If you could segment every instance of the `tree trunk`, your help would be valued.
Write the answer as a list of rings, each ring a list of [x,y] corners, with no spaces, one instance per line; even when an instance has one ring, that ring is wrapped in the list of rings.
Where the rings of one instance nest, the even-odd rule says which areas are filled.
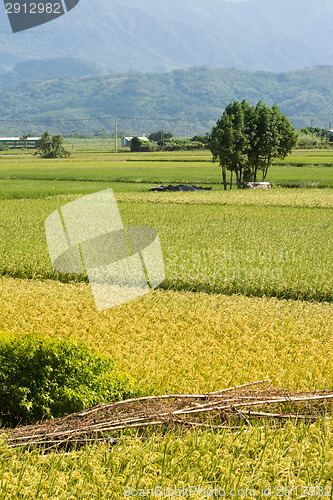
[[[258,181],[257,180],[257,174],[259,162],[259,155],[256,159],[254,173],[254,182]]]
[[[238,170],[238,169],[235,170],[237,182],[237,188],[240,189],[239,175]]]
[[[239,172],[239,185],[238,189],[241,189],[242,185],[242,180],[243,174],[242,176],[243,172],[243,167],[240,167]]]
[[[265,168],[263,170],[263,181],[265,181],[268,171],[271,161],[271,156],[269,155],[267,159],[267,162]]]
[[[223,165],[222,167],[222,173],[224,188],[225,192],[227,189],[227,180],[226,169]]]
[[[233,178],[233,170],[231,170],[231,175],[230,186],[230,190],[232,190]]]

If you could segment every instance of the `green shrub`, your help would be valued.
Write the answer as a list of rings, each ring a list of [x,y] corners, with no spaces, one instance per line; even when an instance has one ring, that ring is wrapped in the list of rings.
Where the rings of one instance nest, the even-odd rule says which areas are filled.
[[[167,151],[182,151],[201,150],[206,149],[206,145],[203,143],[199,141],[195,141],[188,139],[174,139],[171,141],[164,141],[164,150]],[[160,147],[161,148],[163,144],[163,141],[158,141],[158,143],[157,143]]]
[[[142,147],[142,141],[136,136],[135,136],[131,139],[130,146],[130,151],[133,152],[139,152],[141,147]]]
[[[43,418],[53,418],[79,411],[87,407],[134,396],[134,388],[128,376],[115,373],[115,364],[113,360],[103,357],[91,350],[87,345],[57,338],[43,338],[34,334],[15,336],[3,334],[0,337],[0,418],[2,426],[15,426],[19,424],[33,423]]]

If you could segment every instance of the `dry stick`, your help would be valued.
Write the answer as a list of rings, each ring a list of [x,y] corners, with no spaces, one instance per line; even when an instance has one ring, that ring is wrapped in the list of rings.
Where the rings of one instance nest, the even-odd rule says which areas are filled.
[[[183,410],[176,410],[171,414],[193,413],[197,413],[209,411],[214,410],[212,409],[219,410],[223,410],[230,409],[232,405],[235,407],[252,406],[264,404],[269,404],[285,402],[294,402],[311,401],[329,399],[333,398],[333,394],[330,394],[321,396],[301,397],[283,397],[272,399],[248,402],[236,403],[236,404],[211,407],[207,408],[197,409],[190,410],[192,411],[183,412]]]
[[[269,383],[272,382],[268,379],[264,379],[266,380],[262,380],[237,386],[234,387],[221,390],[220,391],[210,392],[209,395],[217,395],[226,392],[234,390],[261,384],[265,383]]]
[[[210,396],[217,396],[225,392],[231,391],[265,383],[270,383],[270,380],[267,379],[241,385],[217,391],[208,393],[195,395],[191,394],[178,394],[156,395],[142,397],[129,399],[121,401],[110,403],[100,406],[78,413],[77,416],[85,416],[105,408],[122,405],[134,402],[149,401],[153,400],[170,399],[176,398],[181,399],[192,399],[194,398],[199,399],[206,398]]]
[[[240,416],[242,420],[244,420],[246,424],[250,427],[252,427],[251,423],[248,421],[240,411],[233,407],[232,406],[233,411],[239,416]]]
[[[82,442],[90,442],[106,440],[104,436],[98,437],[97,435],[93,438],[91,438],[91,439],[86,436],[89,434],[83,434],[80,438],[78,435],[78,439],[72,440],[68,436],[65,440],[65,436],[61,439],[56,440],[52,439],[46,440],[42,440],[32,441],[30,440],[25,443],[11,444],[7,446],[9,447],[13,447],[17,446],[21,447],[31,445],[40,445],[44,447],[47,445],[52,445],[57,446],[60,444],[68,443],[70,444]]]
[[[158,413],[155,415],[148,415],[142,418],[131,418],[123,420],[109,421],[101,422],[83,427],[79,429],[65,429],[61,431],[55,432],[44,433],[35,434],[27,436],[25,435],[9,438],[8,441],[14,441],[31,439],[35,439],[39,437],[43,438],[54,437],[65,435],[75,434],[76,433],[81,434],[85,432],[90,432],[96,430],[103,430],[104,426],[117,425],[128,425],[132,423],[147,423],[147,420],[152,419],[159,417],[159,418],[171,415],[168,411],[167,413]]]
[[[89,442],[101,441],[105,440],[104,436],[99,438],[88,440],[86,439],[76,440],[73,442],[63,439],[65,440],[53,441],[55,440],[45,441],[36,441],[34,442],[30,441],[26,443],[20,443],[16,445],[14,444],[8,445],[9,448],[17,447],[21,447],[33,445],[38,445],[43,446],[43,448],[47,451],[53,448],[55,448],[63,444],[74,444]],[[52,445],[47,447],[46,448],[47,445]]]
[[[159,420],[161,421],[145,422],[137,424],[126,425],[106,426],[96,431],[97,432],[116,431],[130,428],[134,428],[152,426],[160,425],[164,423],[164,420]],[[10,447],[21,447],[28,446],[39,445],[43,446],[52,445],[51,447],[58,446],[62,444],[70,442],[69,439],[56,440],[58,441],[53,440],[41,441],[43,440],[32,441],[28,441],[21,443],[7,445]],[[225,426],[213,426],[209,424],[204,424],[193,422],[185,422],[181,420],[173,420],[173,422],[180,423],[184,425],[198,426],[212,428],[230,428]],[[74,441],[76,443],[81,439],[78,435],[78,439]],[[97,438],[95,439],[102,440],[106,438]],[[90,432],[94,432],[94,429],[91,429]],[[62,436],[58,432],[58,437]],[[52,435],[48,436],[52,438]],[[233,427],[236,429],[237,427]]]
[[[82,417],[101,410],[116,406],[123,405],[135,402],[149,401],[156,400],[156,401],[164,399],[174,399],[172,398],[185,399],[195,398],[197,399],[206,398],[208,395],[196,395],[174,394],[164,395],[156,396],[156,395],[137,398],[130,399],[116,402],[110,403],[90,409],[84,412],[81,412],[75,415],[81,417]]]
[[[314,401],[319,400],[332,399],[333,397],[333,393],[329,394],[322,395],[302,396],[289,396],[261,401],[257,401],[245,403],[243,404],[242,403],[238,403],[234,406],[244,406],[244,404],[246,404],[246,406],[251,406],[263,404],[267,403],[269,404],[281,402],[299,402]]]
[[[198,427],[202,427],[216,429],[229,429],[227,430],[234,429],[239,429],[239,426],[237,426],[229,427],[225,425],[220,425],[206,424],[204,423],[187,421],[179,420],[175,419],[173,422],[185,425],[193,426]]]
[[[39,436],[57,435],[67,431],[69,427],[65,427],[60,425],[50,430],[48,425],[46,429],[45,426],[38,426],[37,431],[30,435],[23,434],[15,436],[15,431],[11,434],[14,434],[14,437],[12,438],[9,435],[9,439],[15,439],[37,438]],[[87,423],[87,425],[80,427],[80,430],[85,430],[91,428],[92,425],[100,425],[109,424],[111,419],[107,419],[101,420],[95,424]],[[142,412],[142,416],[135,415],[135,417],[127,418],[126,421],[138,421],[142,420],[149,418],[155,418],[152,416],[147,415]],[[112,422],[115,423],[121,423],[125,420],[120,417],[122,416],[117,415]],[[29,426],[26,430],[32,430],[36,429],[36,426]]]
[[[144,422],[136,424],[130,424],[116,425],[106,426],[95,431],[96,432],[116,431],[130,428],[134,428],[152,426],[160,425],[165,422],[162,420],[157,421],[149,422]],[[48,448],[44,448],[48,450],[65,443],[69,443],[71,442],[67,436],[67,439],[58,440],[58,441],[53,440],[43,441],[39,440],[35,441],[29,441],[21,443],[14,444],[10,444],[9,447],[20,447],[37,445],[41,445],[45,447],[48,445],[53,445]],[[175,419],[173,422],[197,427],[201,427],[217,429],[226,429],[230,430],[237,429],[240,427],[230,427],[223,425],[217,425],[207,424],[196,422],[186,422],[181,420]],[[106,439],[97,437],[90,441],[100,441]],[[84,440],[77,435],[78,439],[74,443]],[[94,433],[94,427],[88,430]],[[242,416],[242,417],[247,423],[247,420]],[[56,434],[60,436],[61,432]],[[67,434],[64,432],[63,436]],[[237,410],[236,412],[241,415]],[[87,440],[83,441],[86,442]]]
[[[318,417],[314,415],[309,415],[289,414],[268,413],[264,412],[257,412],[247,411],[243,410],[242,413],[251,416],[267,417],[280,418],[285,418],[306,419],[318,419]]]
[[[104,432],[108,431],[121,430],[131,428],[147,427],[152,426],[160,425],[164,423],[164,421],[151,421],[153,422],[148,422],[139,424],[135,424],[118,426],[110,426],[99,430],[99,432]],[[68,438],[67,440],[57,441],[59,442],[51,441],[29,441],[25,443],[20,443],[16,445],[8,445],[11,447],[17,446],[21,447],[31,445],[37,444],[42,445],[52,444],[57,443],[55,444],[60,444],[68,442]],[[93,430],[92,428],[91,433]]]
[[[132,419],[134,418],[126,419],[127,420],[107,421],[102,423],[98,423],[79,428],[80,429],[65,429],[62,431],[55,432],[51,432],[46,434],[42,434],[26,436],[25,435],[11,438],[7,441],[17,441],[30,439],[43,438],[53,438],[61,436],[68,435],[83,434],[89,432],[103,431],[110,428],[110,425],[114,427],[118,427],[120,425],[127,427],[130,427],[133,422],[139,425],[148,425],[150,419],[159,418],[170,415],[170,412],[153,415],[149,415],[144,418]]]
[[[188,411],[186,410],[191,411],[195,409],[205,408],[210,407],[209,410],[214,410],[214,406],[217,406],[221,404],[221,403],[220,399],[219,401],[210,401],[207,403],[201,404],[197,404],[197,406],[195,407],[182,408],[181,410],[185,412]],[[257,399],[253,396],[236,396],[238,397],[233,397],[228,399],[224,399],[223,403],[229,403],[227,407],[229,408],[233,405],[238,402],[242,402],[244,400],[255,400]],[[220,397],[225,397],[222,395],[217,395],[213,397],[215,397],[219,398]],[[246,403],[248,402],[244,402],[244,404]]]

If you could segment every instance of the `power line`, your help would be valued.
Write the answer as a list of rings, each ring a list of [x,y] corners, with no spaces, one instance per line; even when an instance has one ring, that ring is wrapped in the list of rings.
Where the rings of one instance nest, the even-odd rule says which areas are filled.
[[[110,115],[108,116],[99,116],[87,118],[50,118],[28,119],[0,119],[0,123],[43,123],[47,122],[54,123],[87,122],[106,120],[114,120],[114,115]],[[140,117],[121,116],[117,116],[118,119],[125,120],[137,120],[154,122],[163,121],[176,122],[189,123],[193,123],[193,118],[195,118],[201,122],[210,122],[215,121],[219,118],[203,118],[193,117],[187,120],[183,118],[162,117],[160,116],[154,118]],[[289,119],[298,118],[310,118],[314,116],[321,117],[329,117],[333,116],[333,111],[328,113],[315,113],[309,114],[289,115]]]
[[[96,117],[84,118],[70,118],[66,119],[62,118],[61,119],[55,118],[49,118],[31,119],[27,120],[23,119],[0,119],[0,123],[38,123],[45,122],[60,123],[77,122],[103,120],[114,120],[114,114],[109,116]],[[125,120],[138,120],[155,122],[162,121],[171,121],[187,123],[192,123],[194,119],[184,120],[183,118],[161,117],[152,118],[142,117],[127,117],[117,116],[118,119]],[[208,118],[204,119],[200,118],[196,118],[199,120],[204,122],[213,121],[216,119],[214,118]]]

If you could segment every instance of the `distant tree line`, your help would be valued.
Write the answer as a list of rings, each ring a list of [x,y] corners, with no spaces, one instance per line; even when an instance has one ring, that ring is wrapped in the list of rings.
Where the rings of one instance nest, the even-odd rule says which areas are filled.
[[[298,133],[287,117],[283,115],[277,106],[268,107],[260,100],[256,106],[252,106],[244,99],[242,102],[234,101],[227,106],[210,135],[209,147],[213,155],[213,161],[219,161],[222,171],[224,189],[227,190],[227,171],[231,172],[231,188],[233,174],[235,174],[238,188],[242,187],[244,181],[256,181],[260,173],[263,182],[265,180],[269,169],[274,159],[278,158],[283,159],[288,155],[297,144]]]
[[[197,135],[191,138],[184,139],[180,138],[174,138],[172,132],[164,132],[160,130],[152,133],[148,137],[149,142],[140,140],[138,136],[134,136],[131,141],[130,148],[132,152],[155,151],[161,150],[168,151],[177,151],[196,150],[207,149],[209,146],[209,136],[208,132],[205,136],[199,136]]]
[[[331,147],[333,142],[333,138],[329,136],[328,130],[318,127],[305,127],[298,130],[299,134],[298,147],[303,149],[312,148],[326,148]]]

